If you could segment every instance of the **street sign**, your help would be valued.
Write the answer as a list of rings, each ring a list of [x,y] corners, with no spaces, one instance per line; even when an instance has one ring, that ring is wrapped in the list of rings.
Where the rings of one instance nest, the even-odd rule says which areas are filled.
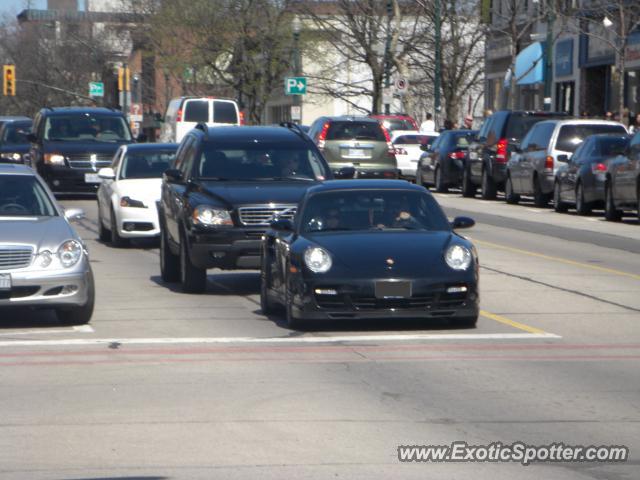
[[[402,95],[403,95],[407,92],[409,85],[409,83],[407,79],[403,77],[397,77],[394,82],[394,86],[397,94]]]
[[[305,95],[307,86],[307,77],[286,77],[285,80],[285,95]]]
[[[133,103],[131,104],[130,113],[130,121],[135,122],[141,122],[143,121],[143,117],[142,106],[140,103]]]
[[[302,119],[302,110],[301,106],[297,106],[293,105],[295,106],[291,106],[291,119],[294,121],[301,121]]]
[[[104,95],[104,84],[101,82],[90,82],[89,85],[89,95],[93,97],[103,97]]]
[[[389,105],[393,103],[394,95],[393,97],[393,92],[391,88],[384,88],[382,91],[382,103],[385,105],[389,104]]]

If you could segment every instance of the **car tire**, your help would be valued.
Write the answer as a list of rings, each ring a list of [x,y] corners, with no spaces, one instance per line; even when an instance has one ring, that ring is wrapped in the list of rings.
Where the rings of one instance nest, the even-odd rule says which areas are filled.
[[[180,278],[182,286],[182,290],[186,293],[199,294],[205,292],[207,280],[206,269],[202,269],[197,267],[192,263],[187,250],[187,242],[184,234],[182,235],[180,249]]]
[[[111,238],[111,234],[109,230],[103,225],[101,210],[99,202],[98,203],[98,220],[99,236],[99,240],[102,242],[110,242]]]
[[[303,322],[299,318],[295,317],[293,312],[291,295],[288,284],[286,288],[285,309],[285,319],[287,328],[294,330],[299,330],[302,326]]]
[[[520,195],[513,192],[513,188],[512,181],[510,175],[508,175],[505,185],[505,199],[506,203],[511,204],[517,204],[520,200]]]
[[[170,247],[166,230],[161,227],[160,244],[159,252],[161,276],[162,280],[167,283],[174,283],[180,281],[180,256],[172,253]]]
[[[612,221],[616,222],[622,220],[622,211],[616,209],[614,204],[612,190],[608,182],[605,185],[605,219],[608,221]]]
[[[591,206],[585,201],[584,196],[584,191],[581,181],[577,186],[575,196],[576,194],[576,212],[580,215],[584,216],[590,214],[592,210]]]
[[[434,186],[436,191],[440,193],[447,193],[448,191],[448,187],[446,183],[444,182],[440,166],[437,166],[434,173]]]
[[[477,188],[471,181],[470,176],[469,167],[465,165],[463,172],[462,183],[461,187],[462,189],[462,196],[467,198],[471,198],[475,197]]]
[[[61,307],[54,310],[59,321],[68,325],[84,325],[90,322],[94,310],[95,300],[95,287],[93,273],[91,269],[89,270],[88,285],[88,297],[87,301],[84,305],[73,307]]]
[[[497,189],[494,180],[490,176],[487,168],[484,168],[482,174],[481,195],[482,199],[487,200],[495,200],[497,196]]]
[[[268,296],[268,291],[270,280],[270,275],[269,271],[268,266],[270,262],[270,257],[268,253],[263,255],[261,263],[260,290],[260,304],[263,315],[267,315],[272,314],[275,310],[275,308]]]
[[[121,248],[126,246],[128,242],[125,238],[121,237],[118,231],[116,218],[115,213],[112,207],[110,214],[110,242],[113,247],[117,248]]]
[[[543,193],[542,190],[539,179],[536,177],[534,180],[534,206],[538,208],[547,208],[549,201],[549,196]]]
[[[474,316],[460,317],[455,317],[450,320],[450,323],[454,326],[460,328],[475,328],[477,325],[478,315]]]
[[[568,210],[568,205],[561,200],[560,191],[560,185],[557,181],[554,184],[554,210],[559,213],[566,213]]]

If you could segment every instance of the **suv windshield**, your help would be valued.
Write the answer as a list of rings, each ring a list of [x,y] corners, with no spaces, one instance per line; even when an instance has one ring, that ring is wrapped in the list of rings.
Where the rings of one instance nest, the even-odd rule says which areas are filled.
[[[559,117],[540,114],[534,115],[512,115],[509,119],[505,136],[506,138],[511,139],[522,140],[531,127],[540,121],[557,119]]]
[[[71,115],[58,115],[47,117],[45,124],[44,135],[44,140],[55,141],[81,142],[92,141],[112,143],[117,142],[130,142],[132,139],[129,129],[123,117],[112,115],[105,115],[90,113],[80,113]]]
[[[53,216],[57,215],[56,211],[46,191],[34,176],[26,175],[0,175],[0,216],[14,216],[18,217],[29,216]]]
[[[161,178],[164,171],[168,169],[175,156],[175,151],[164,151],[162,152],[137,152],[127,154],[123,161],[120,177],[122,179],[134,179],[157,178]]]
[[[414,230],[447,231],[451,229],[445,215],[432,197],[424,193],[402,190],[358,190],[335,191],[313,195],[305,204],[302,222],[302,231],[307,232],[341,231],[397,230]]]
[[[24,145],[29,143],[27,136],[30,132],[31,126],[31,122],[12,122],[5,125],[2,141],[3,144],[12,145]]]
[[[310,181],[323,180],[328,177],[328,172],[320,156],[314,151],[304,146],[262,145],[250,146],[245,143],[236,145],[213,145],[205,143],[204,150],[194,165],[194,176],[205,179],[250,181],[255,180],[293,180]]]
[[[625,128],[621,125],[591,124],[584,124],[580,125],[566,125],[561,127],[556,144],[556,149],[559,150],[573,153],[583,140],[587,137],[594,134],[604,134],[609,133],[613,134],[618,133],[623,135],[627,133]]]
[[[331,122],[331,123],[326,136],[326,141],[335,140],[358,140],[387,141],[381,127],[377,122],[339,121]]]

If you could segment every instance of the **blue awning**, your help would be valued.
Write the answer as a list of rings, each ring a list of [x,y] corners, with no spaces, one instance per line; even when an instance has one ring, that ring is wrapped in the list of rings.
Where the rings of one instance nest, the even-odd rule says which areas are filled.
[[[518,54],[516,58],[515,68],[516,82],[519,85],[529,85],[544,82],[544,48],[542,42],[535,42],[527,47]]]

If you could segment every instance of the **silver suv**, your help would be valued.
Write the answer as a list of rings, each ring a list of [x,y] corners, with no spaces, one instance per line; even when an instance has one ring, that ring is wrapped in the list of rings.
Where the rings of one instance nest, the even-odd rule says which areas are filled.
[[[529,195],[534,197],[534,202],[537,207],[545,207],[553,195],[555,173],[561,163],[565,163],[586,137],[595,134],[627,134],[627,130],[623,124],[617,122],[585,119],[586,120],[551,120],[539,122],[532,127],[523,139],[520,145],[511,156],[507,164],[505,188],[505,200],[509,203],[517,203],[522,195]]]

